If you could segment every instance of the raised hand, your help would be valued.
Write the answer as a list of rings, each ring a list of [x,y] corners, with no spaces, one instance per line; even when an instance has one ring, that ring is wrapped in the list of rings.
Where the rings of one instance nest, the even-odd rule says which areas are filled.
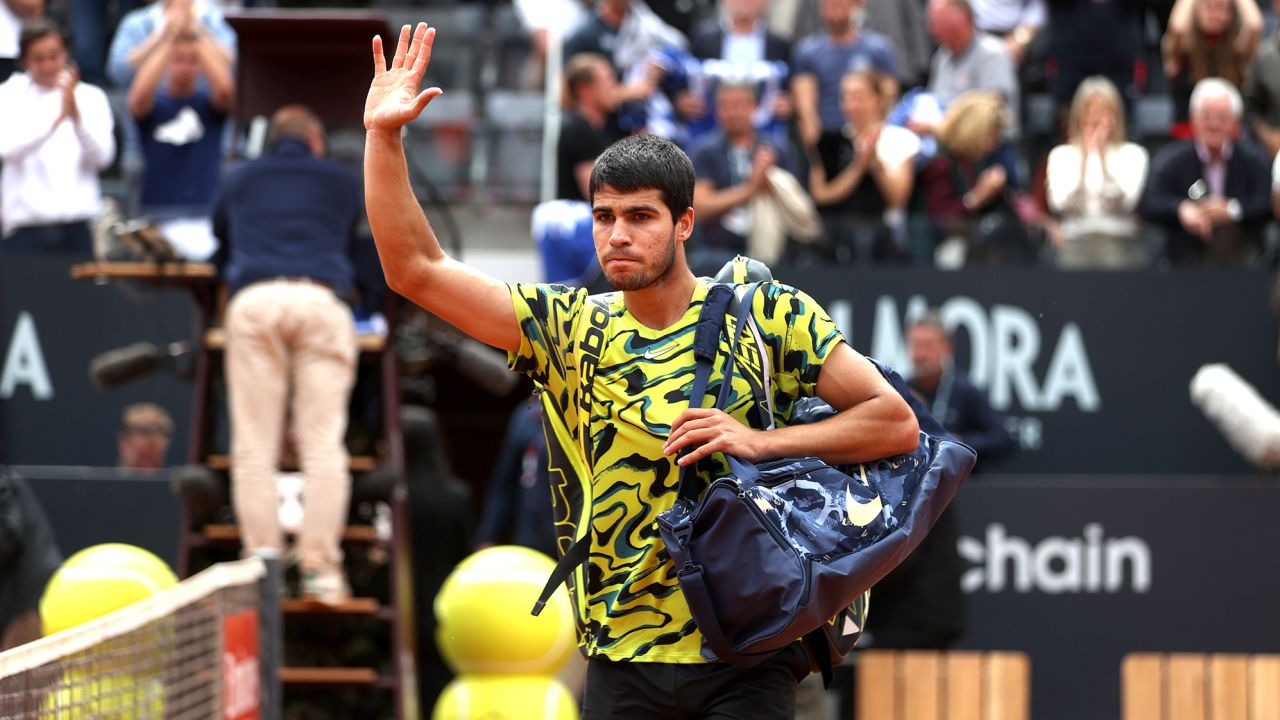
[[[419,23],[410,40],[410,25],[402,27],[394,58],[390,70],[386,67],[381,36],[375,36],[372,43],[375,74],[368,93],[364,114],[364,124],[368,131],[396,131],[417,117],[432,99],[443,93],[437,86],[420,91],[418,89],[429,62],[436,31],[425,23]]]

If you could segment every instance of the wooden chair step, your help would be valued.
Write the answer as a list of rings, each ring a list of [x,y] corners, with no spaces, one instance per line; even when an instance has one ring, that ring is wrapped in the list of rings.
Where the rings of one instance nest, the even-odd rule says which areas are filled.
[[[297,686],[301,685],[312,686],[335,685],[354,686],[377,686],[384,683],[374,668],[312,667],[281,667],[279,673],[280,681],[286,685]]]
[[[362,353],[377,353],[382,351],[386,345],[386,336],[379,334],[358,334],[356,337],[358,350]],[[206,331],[204,337],[204,345],[206,349],[218,351],[226,349],[226,331],[222,328],[211,328]]]
[[[208,524],[195,534],[206,542],[219,543],[226,543],[239,542],[240,537],[237,526],[228,524]],[[379,541],[374,528],[368,525],[350,525],[345,528],[342,539],[347,542],[360,543],[373,543]]]
[[[1131,653],[1122,660],[1122,720],[1259,720],[1280,718],[1280,655],[1210,654],[1182,653]]]
[[[378,465],[376,458],[372,456],[349,456],[349,468],[351,472],[370,472]],[[208,468],[215,471],[229,471],[231,466],[230,456],[225,455],[210,455],[206,457],[205,463]],[[280,469],[287,472],[299,471],[296,459],[290,459],[283,464]]]
[[[986,720],[1027,720],[1030,716],[1030,662],[1025,654],[1013,652],[917,651],[868,650],[857,654],[857,719],[862,720],[943,720],[949,718],[982,718]]]
[[[382,609],[379,603],[375,598],[363,597],[352,597],[340,604],[330,605],[314,600],[303,598],[283,600],[281,604],[282,612],[287,615],[355,615],[374,616],[379,615]]]

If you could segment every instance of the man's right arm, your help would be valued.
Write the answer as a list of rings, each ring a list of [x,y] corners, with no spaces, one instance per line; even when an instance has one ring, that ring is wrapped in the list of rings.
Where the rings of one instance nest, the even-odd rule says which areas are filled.
[[[409,26],[403,26],[391,69],[386,69],[380,37],[373,40],[375,74],[365,107],[366,145],[364,161],[366,212],[389,287],[479,341],[510,352],[518,349],[521,334],[507,284],[447,257],[411,189],[400,129],[415,118],[441,90],[433,87],[418,93],[418,88],[429,61],[435,30],[420,22],[411,44]]]

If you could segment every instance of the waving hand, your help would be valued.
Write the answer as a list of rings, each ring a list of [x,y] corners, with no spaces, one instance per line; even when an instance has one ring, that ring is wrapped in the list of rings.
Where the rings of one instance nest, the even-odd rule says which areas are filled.
[[[381,36],[374,36],[372,43],[375,74],[368,93],[364,113],[364,124],[367,130],[396,131],[417,117],[432,99],[443,93],[439,87],[431,87],[419,92],[418,88],[429,63],[436,30],[425,23],[419,23],[410,41],[410,25],[403,25],[390,69],[386,67]]]

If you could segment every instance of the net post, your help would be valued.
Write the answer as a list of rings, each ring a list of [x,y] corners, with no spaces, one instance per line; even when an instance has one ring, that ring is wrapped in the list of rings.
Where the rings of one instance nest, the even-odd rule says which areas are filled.
[[[282,560],[278,557],[262,557],[266,572],[260,581],[259,633],[260,651],[260,720],[281,720],[283,703],[279,671],[282,664],[283,646],[282,591],[284,581]]]

